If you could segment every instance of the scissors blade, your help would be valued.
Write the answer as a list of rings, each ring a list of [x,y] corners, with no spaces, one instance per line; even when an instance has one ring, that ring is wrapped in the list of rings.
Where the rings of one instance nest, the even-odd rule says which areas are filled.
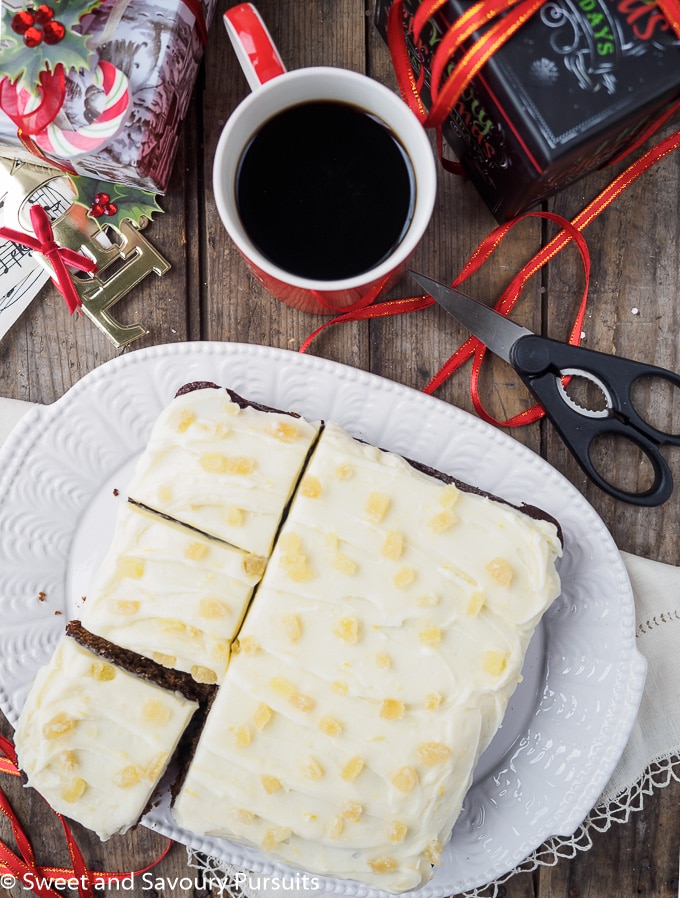
[[[423,289],[456,320],[463,325],[492,351],[511,365],[511,349],[522,336],[532,335],[531,331],[511,321],[488,306],[454,289],[423,275],[410,270],[410,274]]]

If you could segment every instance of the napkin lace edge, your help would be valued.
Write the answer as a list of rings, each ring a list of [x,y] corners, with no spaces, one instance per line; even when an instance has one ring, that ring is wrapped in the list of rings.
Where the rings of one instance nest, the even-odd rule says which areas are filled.
[[[680,754],[668,753],[653,760],[639,779],[607,801],[598,802],[575,832],[570,837],[556,836],[549,839],[536,849],[520,864],[496,880],[483,886],[461,893],[461,898],[500,898],[504,893],[503,884],[517,874],[533,872],[542,866],[555,866],[560,860],[572,860],[579,852],[589,850],[593,845],[594,834],[607,832],[614,823],[625,823],[629,821],[631,814],[643,809],[646,796],[652,795],[655,790],[666,787],[673,781],[680,782]],[[243,870],[212,855],[187,847],[187,860],[188,866],[199,871],[205,879],[225,898],[251,898],[251,893],[244,886],[248,881],[250,871]]]

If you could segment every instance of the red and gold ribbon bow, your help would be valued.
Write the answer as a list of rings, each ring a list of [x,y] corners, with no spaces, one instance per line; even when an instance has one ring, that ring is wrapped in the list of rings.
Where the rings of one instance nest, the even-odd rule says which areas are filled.
[[[44,208],[35,203],[30,209],[30,218],[36,237],[32,237],[26,233],[5,227],[0,227],[0,236],[41,253],[50,264],[54,273],[52,279],[65,300],[71,315],[83,304],[66,268],[67,265],[87,273],[94,273],[97,267],[94,261],[68,248],[61,247],[55,242],[50,220]]]
[[[43,161],[61,170],[73,173],[73,168],[65,163],[49,160],[35,142],[32,135],[38,134],[52,123],[62,108],[66,95],[66,80],[64,66],[60,62],[51,70],[44,69],[39,75],[38,104],[29,112],[25,112],[27,88],[19,88],[19,77],[13,82],[6,76],[0,80],[0,107],[16,126],[18,139],[29,152]]]
[[[29,890],[41,898],[60,898],[61,893],[52,886],[57,880],[76,887],[81,898],[95,898],[94,890],[98,884],[107,884],[140,875],[152,868],[166,856],[173,843],[169,839],[161,855],[143,869],[125,872],[98,872],[90,871],[66,821],[61,815],[55,812],[63,827],[72,867],[45,866],[37,863],[30,839],[23,829],[4,792],[0,788],[0,811],[9,821],[17,848],[16,853],[0,840],[0,873],[14,876],[25,890]],[[17,777],[21,776],[13,742],[0,734],[0,772]]]
[[[40,132],[53,122],[63,105],[66,94],[66,82],[64,66],[60,63],[51,70],[40,71],[38,92],[39,104],[28,113],[20,101],[22,92],[26,94],[26,90],[19,87],[19,77],[13,82],[6,76],[0,80],[0,107],[21,131],[31,134]]]

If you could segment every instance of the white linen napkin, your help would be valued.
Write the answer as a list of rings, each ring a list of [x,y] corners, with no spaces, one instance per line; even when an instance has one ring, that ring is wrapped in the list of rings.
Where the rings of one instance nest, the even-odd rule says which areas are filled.
[[[635,598],[637,629],[637,646],[648,663],[647,677],[638,716],[624,753],[600,799],[587,819],[571,838],[554,838],[538,849],[517,870],[531,870],[540,865],[550,865],[590,847],[592,830],[604,831],[614,823],[628,821],[631,812],[642,808],[645,795],[668,784],[673,779],[680,780],[680,698],[677,647],[680,642],[680,568],[623,552],[622,557],[630,578]],[[269,894],[263,878],[188,849],[188,865],[201,871],[206,882],[214,882],[226,895],[256,898]],[[33,403],[0,398],[0,446]],[[313,878],[301,875],[284,884],[286,898],[318,898],[322,893],[312,887]],[[500,882],[468,894],[473,895],[497,895]],[[516,870],[503,877],[503,881],[515,874]]]

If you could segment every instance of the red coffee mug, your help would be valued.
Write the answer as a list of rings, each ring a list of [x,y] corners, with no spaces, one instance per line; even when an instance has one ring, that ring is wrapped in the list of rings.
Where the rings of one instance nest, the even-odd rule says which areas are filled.
[[[224,14],[225,25],[252,91],[230,116],[219,139],[214,162],[213,185],[217,209],[227,231],[257,279],[275,297],[295,308],[314,313],[335,314],[369,302],[398,279],[429,224],[436,196],[436,167],[429,139],[421,124],[400,97],[373,79],[348,70],[332,67],[310,67],[287,71],[264,23],[252,4],[244,3],[230,9]],[[297,275],[276,264],[260,250],[244,226],[239,213],[236,193],[237,175],[243,153],[264,124],[288,108],[318,101],[347,104],[364,111],[385,126],[399,143],[410,161],[414,184],[410,221],[397,245],[373,267],[354,276],[328,280]]]

